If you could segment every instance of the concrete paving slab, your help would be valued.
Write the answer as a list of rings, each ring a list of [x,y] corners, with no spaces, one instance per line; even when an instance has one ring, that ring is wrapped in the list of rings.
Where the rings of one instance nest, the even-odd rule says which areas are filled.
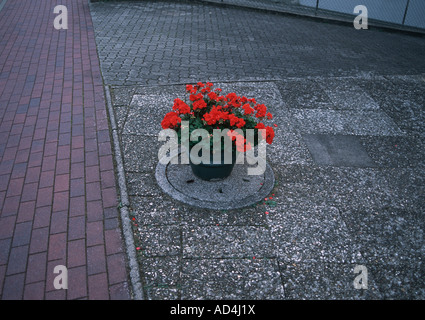
[[[328,206],[325,207],[300,205],[298,208],[294,208],[283,210],[278,207],[270,211],[269,218],[272,226],[271,231],[272,237],[276,247],[276,251],[280,260],[289,263],[338,263],[356,263],[360,264],[364,260],[361,253],[359,244],[355,242],[341,217],[337,208]]]
[[[143,258],[140,262],[142,267],[144,271],[145,279],[145,285],[147,288],[151,287],[160,287],[167,288],[181,286],[180,279],[180,268],[175,266],[180,266],[181,262],[179,256],[167,256],[165,257],[147,257]]]
[[[382,167],[400,168],[405,167],[424,167],[425,163],[425,139],[420,137],[415,137],[387,136],[383,137],[359,136],[359,140],[368,154],[376,164]]]
[[[354,288],[353,282],[356,275],[353,271],[355,266],[354,264],[328,263],[286,263],[281,262],[280,267],[281,273],[285,283],[285,293],[293,299],[298,300],[369,300],[374,300],[382,298],[378,290],[377,281],[370,275],[368,278],[368,290],[359,290]]]
[[[376,284],[378,296],[374,299],[388,300],[395,296],[402,300],[411,299],[417,300],[424,295],[424,279],[423,281],[424,268],[422,264],[412,265],[413,264],[404,265],[400,264],[396,267],[386,264],[369,264],[368,273]]]
[[[138,134],[132,135],[126,134],[121,136],[121,141],[122,141],[124,168],[128,171],[150,173],[155,171],[158,161],[158,152],[160,148],[164,143],[158,140],[157,136],[138,135]]]
[[[141,254],[145,257],[172,256],[179,255],[182,249],[181,240],[181,231],[179,226],[171,225],[161,225],[159,226],[142,226],[138,228],[141,246]]]
[[[250,258],[254,257],[259,258],[270,258],[274,257],[274,250],[268,229],[263,226],[213,226],[189,227],[184,228],[182,235],[183,243],[183,258],[202,258],[206,259],[219,258]]]
[[[220,210],[218,214],[216,210],[211,210],[199,208],[191,208],[191,210],[187,210],[181,218],[182,225],[195,226],[263,226],[267,225],[266,216],[264,213],[259,210],[259,206],[254,205],[249,207],[241,208],[237,210]]]
[[[235,300],[258,299],[282,299],[284,296],[284,289],[279,279],[280,277],[275,260],[265,259],[210,259],[208,260],[186,260],[183,265],[182,292],[182,299],[224,299]]]
[[[404,133],[386,113],[380,110],[376,111],[351,111],[327,110],[319,109],[315,110],[307,109],[291,109],[290,112],[292,118],[295,123],[294,126],[304,133],[325,133],[334,134],[384,136],[382,135],[395,136],[404,135]]]
[[[423,222],[421,217],[404,209],[394,208],[389,207],[381,210],[373,209],[362,209],[346,211],[342,212],[341,215],[347,223],[347,227],[354,238],[356,243],[361,244],[361,250],[363,257],[367,263],[378,263],[388,265],[402,265],[407,264],[411,261],[418,261],[424,253],[423,240],[424,242]]]
[[[305,134],[303,137],[304,141],[307,145],[312,156],[317,165],[322,165],[357,167],[372,167],[376,166],[365,150],[356,136],[339,135]]]
[[[393,185],[389,184],[388,177],[379,170],[372,168],[314,167],[299,165],[294,165],[290,166],[284,166],[277,168],[277,173],[280,189],[276,196],[276,201],[287,206],[292,206],[304,203],[314,206],[321,205],[336,207],[340,209],[363,207],[376,208],[388,206],[394,206],[403,205],[404,201],[401,196],[396,196],[396,192]],[[269,210],[273,211],[276,209],[272,208]]]
[[[376,265],[393,265],[396,270],[410,258],[417,262],[423,254],[419,246],[424,228],[412,220],[423,209],[421,159],[422,151],[415,147],[422,143],[422,138],[405,135],[381,110],[355,110],[353,104],[346,109],[301,108],[297,109],[286,107],[279,83],[266,83],[276,93],[267,96],[271,104],[282,98],[275,120],[279,123],[276,138],[278,145],[268,147],[268,157],[276,177],[276,184],[269,199],[240,210],[216,210],[196,208],[184,204],[161,192],[152,180],[153,151],[145,148],[155,145],[155,136],[141,133],[120,135],[123,141],[129,190],[133,213],[137,220],[141,252],[139,256],[141,269],[145,267],[147,279],[161,279],[157,282],[151,280],[144,290],[151,299],[235,298],[239,299],[264,297],[265,291],[270,297],[283,298],[380,299],[388,296],[385,288],[395,286],[386,275],[376,269]],[[362,124],[352,126],[359,131],[348,134],[345,126],[342,134],[321,133],[319,129],[290,121],[293,110],[314,113],[332,112],[346,115],[345,123],[357,121],[359,112],[364,120],[367,114],[379,115],[370,121],[367,135]],[[260,284],[263,289],[246,290],[247,278],[231,278],[232,270],[235,275],[251,260],[268,261],[273,267],[263,274],[253,273],[255,289]],[[353,269],[356,265],[367,265],[373,269],[368,292],[355,289],[352,282],[355,276]],[[227,83],[229,89],[240,88],[248,93],[256,84]],[[141,87],[134,89],[133,94],[149,92],[153,96],[159,87]],[[415,291],[411,296],[421,295],[420,290],[409,281],[405,286]],[[171,86],[163,91],[170,97],[179,86]],[[419,265],[415,264],[408,274],[413,276],[418,274]],[[393,218],[391,212],[406,212],[412,214]],[[172,271],[177,262],[181,270],[178,277]],[[404,149],[393,149],[393,143],[404,143]],[[134,104],[131,108],[142,115],[143,109]],[[374,212],[380,212],[384,220],[375,220]],[[387,127],[376,127],[382,117]],[[388,225],[388,232],[382,233],[381,225]],[[404,296],[399,290],[393,289],[393,295]],[[281,280],[273,276],[272,270],[277,270]],[[364,92],[362,87],[355,85],[353,90]],[[355,83],[356,79],[349,78],[346,83]],[[304,87],[311,85],[311,79],[307,79]],[[323,88],[323,97],[330,97]],[[317,78],[318,85],[324,78]]]
[[[160,96],[152,95],[135,95],[130,105],[127,115],[126,121],[123,130],[123,134],[157,135],[162,130],[161,123],[164,115],[171,110],[170,103],[175,100],[168,95],[164,94]]]
[[[350,81],[346,79],[335,79],[324,82],[319,82],[327,94],[334,105],[336,109],[363,110],[379,110],[379,105],[363,90],[359,87],[354,84]]]
[[[382,174],[389,183],[391,189],[392,199],[391,203],[394,203],[393,207],[399,208],[403,208],[417,212],[424,212],[425,204],[425,177],[423,169],[419,166],[414,168],[401,168],[397,169],[391,168],[382,169]]]
[[[424,226],[414,221],[424,212],[422,147],[423,143],[423,83],[424,64],[421,54],[424,44],[419,38],[377,31],[360,33],[351,27],[295,19],[250,10],[191,3],[144,2],[92,5],[99,52],[105,83],[111,86],[124,153],[124,161],[131,208],[135,218],[140,271],[147,284],[143,289],[149,299],[375,299],[404,297],[419,298],[425,295],[420,278],[423,255],[420,247]],[[155,152],[146,148],[152,145],[164,112],[169,111],[174,98],[184,96],[184,84],[208,80],[229,90],[233,90],[269,104],[277,124],[275,143],[268,148],[267,158],[274,172],[276,183],[268,198],[257,204],[238,210],[218,210],[195,208],[179,202],[161,191],[156,184],[151,169]],[[336,157],[334,163],[317,164],[303,135],[316,138],[326,134],[325,145],[337,147],[328,152]],[[354,289],[354,266],[364,264],[369,272],[369,289]]]
[[[138,217],[137,221],[139,226],[171,225],[180,223],[182,216],[186,216],[186,211],[181,207],[179,202],[175,201],[174,199],[162,198],[160,203],[155,199],[146,197],[136,196],[130,197],[131,207],[131,211],[134,216]]]
[[[335,107],[319,81],[312,79],[293,79],[295,80],[286,79],[288,80],[276,82],[286,107],[291,108],[300,109],[305,108],[314,109],[318,108],[331,109]]]
[[[126,178],[128,193],[131,196],[145,196],[149,197],[158,198],[163,194],[161,188],[156,184],[154,173],[126,172]]]

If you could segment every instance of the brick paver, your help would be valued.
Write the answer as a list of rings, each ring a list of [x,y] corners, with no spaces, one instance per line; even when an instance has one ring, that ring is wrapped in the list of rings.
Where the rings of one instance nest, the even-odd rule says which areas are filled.
[[[22,0],[8,0],[0,13],[0,246],[0,299],[130,299],[130,293],[126,271],[125,252],[119,227],[118,205],[112,154],[102,80],[94,38],[94,32],[87,0],[64,0],[59,3],[68,7],[68,30],[55,30],[53,23],[55,16],[53,9],[59,2],[51,0],[28,1]],[[65,265],[68,269],[69,290],[55,290],[53,283],[55,276],[53,270],[56,265]]]

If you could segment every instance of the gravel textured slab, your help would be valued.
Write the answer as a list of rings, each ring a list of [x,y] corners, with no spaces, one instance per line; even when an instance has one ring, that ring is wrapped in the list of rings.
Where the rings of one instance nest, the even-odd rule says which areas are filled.
[[[395,136],[404,135],[403,131],[399,129],[392,119],[384,112],[380,110],[376,111],[372,111],[332,110],[327,110],[319,109],[315,110],[307,109],[292,109],[290,112],[296,127],[304,133],[319,133],[342,134],[381,136]]]
[[[271,232],[273,240],[277,245],[277,253],[280,259],[289,263],[301,263],[299,262],[318,263],[328,262],[335,263],[353,263],[363,261],[359,244],[354,241],[348,229],[337,208],[327,206],[327,207],[308,206],[304,205],[283,210],[278,207],[270,212],[269,217],[272,224]]]
[[[275,260],[265,259],[226,259],[194,260],[187,260],[183,263],[182,292],[182,299],[222,299],[235,300],[258,299],[284,299],[284,289],[280,280],[280,274]]]
[[[162,191],[155,178],[160,144],[157,140],[159,123],[164,113],[169,111],[174,98],[181,95],[184,85],[113,87],[114,104],[132,216],[141,274],[144,280],[144,292],[149,299],[360,299],[423,299],[425,295],[423,260],[425,256],[424,243],[425,182],[424,165],[425,154],[421,105],[423,99],[417,96],[422,86],[422,77],[370,77],[360,78],[297,78],[278,81],[221,82],[220,86],[269,104],[277,124],[274,144],[267,147],[267,160],[274,175],[274,182],[267,195],[244,208],[203,208],[189,205]],[[190,194],[199,196],[203,201],[220,200],[223,195],[193,182]],[[353,271],[357,265],[367,269],[368,289],[356,289],[354,284],[357,274]],[[188,184],[183,171],[179,170],[169,182],[179,190]],[[251,191],[242,182],[227,192],[241,197]],[[256,177],[256,189],[263,182],[261,177]]]
[[[260,258],[265,257],[269,258],[274,256],[274,250],[269,231],[267,228],[255,226],[207,226],[203,227],[188,227],[183,230],[183,258],[239,258],[256,257]]]

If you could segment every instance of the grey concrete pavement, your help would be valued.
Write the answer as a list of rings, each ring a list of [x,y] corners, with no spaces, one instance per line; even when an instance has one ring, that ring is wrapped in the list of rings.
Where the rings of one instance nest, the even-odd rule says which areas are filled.
[[[111,91],[130,203],[128,207],[133,223],[144,296],[149,299],[425,299],[424,242],[425,182],[425,83],[424,38],[379,31],[359,31],[349,27],[235,8],[225,8],[198,3],[145,1],[138,3],[96,3],[91,6],[103,76]],[[185,205],[163,193],[155,181],[160,121],[176,97],[184,97],[184,83],[210,80],[223,90],[254,98],[270,107],[278,126],[274,143],[268,149],[268,162],[273,168],[277,183],[271,194],[272,200],[239,210],[208,210]],[[353,284],[356,265],[365,266],[368,272],[368,289],[356,289]]]

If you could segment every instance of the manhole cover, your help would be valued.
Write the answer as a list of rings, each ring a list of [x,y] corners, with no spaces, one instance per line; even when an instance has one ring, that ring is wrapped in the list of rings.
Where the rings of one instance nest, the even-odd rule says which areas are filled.
[[[269,195],[274,186],[275,179],[271,168],[267,163],[265,172],[260,175],[247,175],[248,165],[245,160],[245,164],[236,164],[230,176],[226,179],[215,181],[205,181],[196,177],[192,172],[190,165],[186,164],[171,164],[171,162],[165,165],[159,162],[156,169],[156,180],[163,191],[175,199],[190,205],[203,208],[214,209],[223,209],[227,210],[245,207],[256,203],[262,200]]]

